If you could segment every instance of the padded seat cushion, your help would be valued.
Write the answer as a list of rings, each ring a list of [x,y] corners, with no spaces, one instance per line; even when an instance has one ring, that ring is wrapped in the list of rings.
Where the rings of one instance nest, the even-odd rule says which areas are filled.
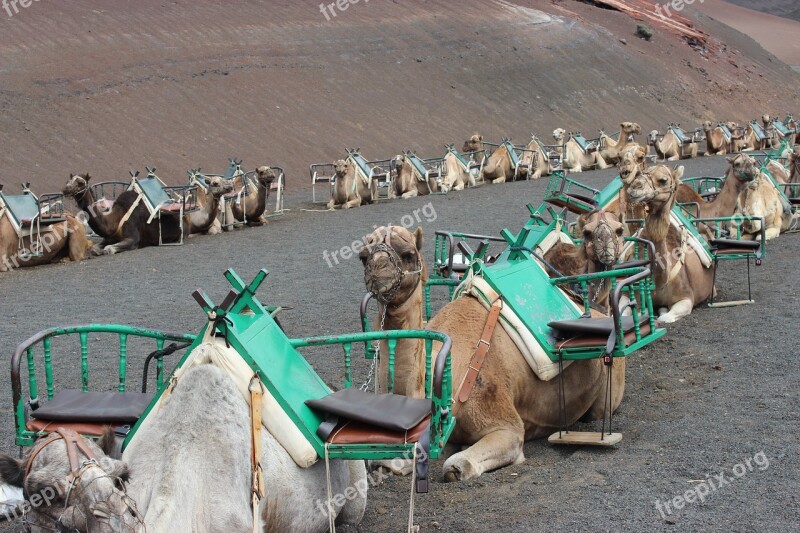
[[[31,431],[49,433],[53,432],[58,428],[63,428],[72,430],[82,435],[97,436],[102,436],[104,428],[109,426],[113,427],[117,427],[131,424],[127,422],[110,422],[101,424],[97,423],[65,422],[49,421],[31,419],[26,424],[26,430]]]
[[[124,393],[112,392],[84,392],[69,389],[60,391],[50,400],[31,413],[32,418],[44,421],[59,422],[101,423],[108,424],[132,423],[136,422],[154,397],[150,394],[131,392]]]
[[[397,432],[405,432],[415,427],[424,419],[430,415],[432,408],[432,402],[428,399],[419,399],[391,393],[377,394],[351,388],[347,388],[332,393],[320,399],[306,400],[306,405],[315,410],[346,419]]]
[[[581,318],[574,320],[553,321],[548,324],[556,337],[561,339],[584,335],[599,336],[605,335],[606,340],[611,333],[613,324],[613,320],[610,316],[603,318]],[[626,333],[634,328],[633,316],[622,316],[622,327]],[[643,324],[648,321],[648,316],[639,316],[639,325]]]
[[[732,248],[751,250],[757,250],[760,246],[760,241],[748,240],[726,239],[713,239],[709,242],[713,247],[719,250],[724,250]]]
[[[608,340],[609,335],[601,336],[578,336],[558,342],[555,347],[558,350],[572,348],[601,347],[605,347]],[[632,329],[626,332],[624,337],[626,346],[632,344],[636,339],[635,330]],[[640,333],[642,337],[649,335],[651,331],[649,323],[645,323],[640,328]]]
[[[397,432],[348,420],[338,424],[330,434],[326,441],[331,444],[398,444],[418,442],[423,434],[429,430],[430,420],[430,415],[408,431]]]

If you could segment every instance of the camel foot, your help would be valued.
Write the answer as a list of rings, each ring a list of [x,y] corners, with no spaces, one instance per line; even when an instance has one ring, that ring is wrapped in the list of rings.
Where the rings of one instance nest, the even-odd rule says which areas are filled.
[[[389,460],[384,460],[370,461],[368,466],[369,466],[370,471],[381,471],[390,473],[397,476],[406,476],[412,473],[414,464],[412,460],[397,458]]]
[[[255,221],[248,221],[247,224],[248,227],[259,227],[264,225],[262,221],[258,220],[253,220]]]
[[[472,479],[478,477],[480,474],[476,465],[475,465],[465,457],[458,457],[462,454],[456,454],[446,461],[444,468],[444,481],[448,483]]]
[[[776,238],[780,235],[780,230],[776,228],[767,228],[765,231],[765,238],[766,240],[770,240]]]
[[[670,307],[669,312],[660,315],[657,319],[659,323],[666,324],[673,323],[682,318],[691,314],[693,307],[693,302],[689,299],[685,299],[677,302]]]
[[[104,248],[102,253],[104,254],[102,255],[113,255],[119,252],[119,251],[115,245],[109,245]]]
[[[104,255],[104,251],[103,247],[99,244],[95,244],[90,250],[91,254],[95,256],[97,256]]]

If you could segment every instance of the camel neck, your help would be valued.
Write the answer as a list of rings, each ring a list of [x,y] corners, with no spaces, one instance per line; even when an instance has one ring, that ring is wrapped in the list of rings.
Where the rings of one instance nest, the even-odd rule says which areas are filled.
[[[422,329],[423,325],[423,318],[422,307],[423,303],[421,282],[403,303],[397,306],[387,306],[386,311],[383,330],[399,329]],[[385,304],[381,304],[379,308],[379,313],[383,314]]]

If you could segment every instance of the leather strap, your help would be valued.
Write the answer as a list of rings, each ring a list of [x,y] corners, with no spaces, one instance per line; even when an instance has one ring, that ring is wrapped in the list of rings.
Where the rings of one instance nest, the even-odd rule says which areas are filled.
[[[453,412],[457,412],[461,405],[467,401],[473,389],[485,358],[491,346],[491,339],[496,326],[503,305],[502,298],[498,298],[492,303],[483,332],[470,361],[467,371],[458,390],[454,404]]]
[[[259,378],[258,374],[254,374],[249,385],[250,399],[251,439],[252,493],[252,499],[251,503],[253,515],[253,532],[257,533],[259,502],[263,498],[265,491],[262,466],[260,461],[261,455],[262,407],[263,386]]]
[[[35,458],[46,446],[58,440],[64,440],[68,457],[71,474],[73,478],[77,476],[81,466],[78,460],[78,453],[79,449],[89,461],[98,459],[95,454],[81,435],[72,430],[59,427],[45,439],[37,442],[35,446],[29,455],[25,467],[25,478],[29,473]]]

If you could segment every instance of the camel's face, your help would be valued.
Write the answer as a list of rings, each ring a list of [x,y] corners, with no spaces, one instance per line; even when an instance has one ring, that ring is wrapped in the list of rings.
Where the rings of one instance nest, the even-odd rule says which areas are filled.
[[[83,175],[76,175],[70,174],[70,177],[67,183],[62,190],[62,193],[66,196],[73,196],[73,197],[86,191],[91,176],[87,173]]]
[[[261,166],[256,171],[257,175],[257,179],[260,185],[264,186],[268,186],[275,180],[276,176],[274,170],[267,166]]]
[[[379,228],[365,238],[365,246],[358,255],[364,266],[364,276],[366,288],[381,301],[388,304],[399,304],[407,300],[423,279],[423,267],[421,254],[422,240],[422,231],[420,227],[413,233],[403,227],[391,226]]]
[[[655,144],[658,138],[659,132],[656,130],[652,130],[648,135],[648,140],[650,144]]]
[[[639,172],[626,189],[629,199],[634,203],[646,204],[654,208],[659,208],[673,201],[677,187],[683,174],[684,167],[679,167],[675,171],[664,165],[660,165]]]
[[[764,125],[768,125],[771,121],[771,118],[769,114],[763,114],[761,118]]]
[[[800,172],[800,146],[796,146],[793,152],[790,153],[788,161],[789,165],[789,168]],[[0,190],[2,187],[0,184]]]
[[[621,180],[627,185],[635,178],[639,171],[644,169],[646,160],[646,151],[640,147],[634,150],[627,150],[622,153],[618,167]]]
[[[594,262],[599,262],[607,266],[612,265],[619,257],[623,244],[624,225],[621,219],[622,215],[617,216],[603,211],[596,211],[584,216],[580,223],[582,227],[583,243],[588,259]]]
[[[566,132],[563,128],[558,128],[553,131],[552,135],[555,141],[560,144],[562,143]]]
[[[346,175],[348,168],[348,163],[344,160],[341,159],[334,162],[334,167],[335,173],[337,177],[343,177]]]
[[[233,184],[233,180],[226,180],[219,176],[214,176],[210,178],[205,176],[205,182],[208,186],[208,190],[214,198],[218,198],[233,191],[234,186]]]
[[[707,132],[711,131],[712,127],[713,126],[711,121],[704,121],[702,124],[702,129],[706,132]]]
[[[641,127],[638,123],[632,122],[622,122],[620,125],[621,131],[630,139],[634,135],[641,134]]]
[[[741,181],[747,182],[751,182],[757,178],[759,174],[759,169],[754,159],[745,154],[740,154],[732,158],[728,159],[731,168],[730,171],[735,177]]]
[[[88,444],[98,456],[97,461],[84,463],[73,486],[69,488],[67,477],[70,473],[69,461],[65,447],[62,443],[55,442],[44,447],[36,457],[35,466],[28,474],[24,481],[27,493],[45,495],[56,493],[50,500],[50,504],[32,508],[28,517],[34,526],[31,531],[47,531],[59,524],[67,531],[89,531],[103,533],[121,532],[130,533],[141,531],[142,526],[129,505],[130,501],[124,491],[124,484],[128,478],[127,466],[123,462],[109,458],[93,443]]]
[[[473,134],[468,140],[466,140],[462,149],[463,152],[471,152],[483,150],[482,135],[477,134]]]

